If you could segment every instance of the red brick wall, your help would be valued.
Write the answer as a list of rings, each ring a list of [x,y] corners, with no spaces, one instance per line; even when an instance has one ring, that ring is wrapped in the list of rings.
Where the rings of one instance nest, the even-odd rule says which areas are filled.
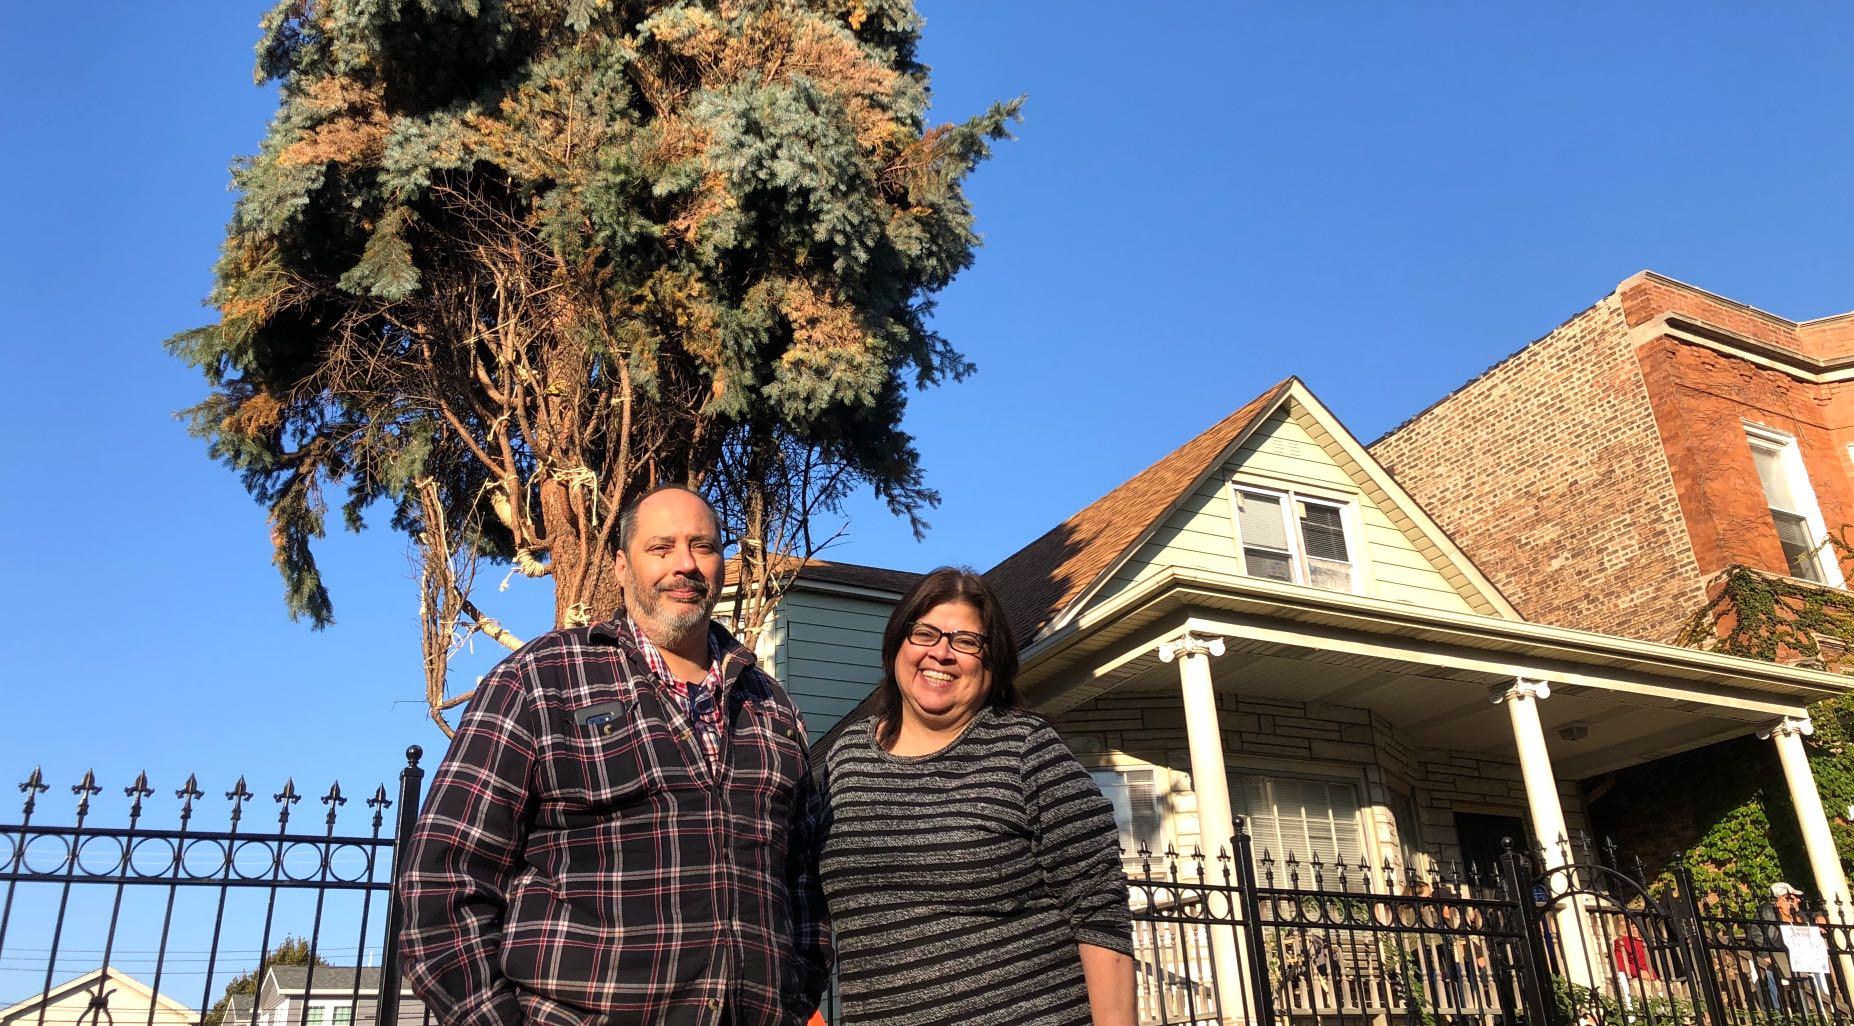
[[[1638,363],[1629,348],[1628,303],[1614,293],[1372,446],[1372,451],[1528,619],[1664,642],[1704,599],[1704,592]]]
[[[1816,385],[1701,346],[1662,336],[1644,343],[1637,352],[1681,503],[1686,512],[1698,569],[1707,576],[1735,562],[1777,572],[1788,572],[1745,439],[1747,421],[1794,436],[1825,522],[1830,531],[1854,521],[1854,482],[1847,447],[1854,439],[1854,384]]]
[[[1798,332],[1799,341],[1806,352],[1814,352],[1820,360],[1830,361],[1844,359],[1854,354],[1854,315],[1840,315],[1801,325]]]

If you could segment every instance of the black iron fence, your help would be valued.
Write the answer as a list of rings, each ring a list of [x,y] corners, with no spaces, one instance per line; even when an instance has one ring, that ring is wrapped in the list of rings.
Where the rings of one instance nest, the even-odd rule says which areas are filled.
[[[1847,908],[1699,893],[1683,866],[1651,886],[1639,864],[1623,867],[1615,853],[1561,843],[1555,851],[1509,852],[1492,866],[1345,864],[1254,850],[1239,821],[1233,845],[1215,855],[1141,852],[1128,863],[1141,1026],[1222,1023],[1404,1026],[1854,1026],[1854,926]],[[22,813],[17,824],[0,824],[0,1026],[431,1026],[429,1014],[401,982],[397,954],[400,920],[393,894],[394,857],[413,828],[423,776],[415,746],[395,787],[353,802],[337,783],[308,803],[291,780],[270,793],[253,793],[243,779],[211,796],[193,777],[172,792],[173,826],[157,825],[151,799],[167,800],[144,776],[121,790],[113,825],[98,804],[106,791],[89,775],[69,789],[71,816],[58,816],[51,787],[36,770],[21,786]]]
[[[24,799],[20,819],[0,829],[0,1022],[13,1026],[343,1026],[418,1022],[423,1009],[405,1007],[396,953],[400,922],[392,891],[394,853],[409,836],[419,801],[422,751],[414,745],[393,793],[383,783],[354,807],[338,782],[317,796],[303,795],[289,779],[275,793],[252,792],[242,776],[219,798],[192,776],[171,793],[177,806],[173,827],[150,825],[150,799],[166,800],[143,774],[121,790],[127,813],[89,773],[70,789],[72,816],[61,821],[50,786],[36,769],[19,787]]]
[[[1854,1026],[1854,927],[1846,907],[1698,893],[1684,865],[1651,882],[1638,862],[1625,868],[1614,852],[1561,842],[1554,851],[1508,852],[1495,866],[1449,865],[1425,858],[1423,868],[1324,862],[1255,851],[1239,825],[1232,852],[1140,852],[1129,864],[1139,1018],[1143,1026],[1184,1026],[1225,1022],[1336,1024],[1623,1026]]]

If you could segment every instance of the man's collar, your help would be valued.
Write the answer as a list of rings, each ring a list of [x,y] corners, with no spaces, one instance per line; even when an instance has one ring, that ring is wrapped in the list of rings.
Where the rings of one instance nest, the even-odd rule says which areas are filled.
[[[754,653],[740,642],[724,626],[710,619],[710,644],[716,658],[723,666],[723,675],[730,682],[744,669],[757,663]],[[632,620],[621,606],[612,618],[590,627],[589,638],[631,648],[639,647],[641,630],[633,632]]]

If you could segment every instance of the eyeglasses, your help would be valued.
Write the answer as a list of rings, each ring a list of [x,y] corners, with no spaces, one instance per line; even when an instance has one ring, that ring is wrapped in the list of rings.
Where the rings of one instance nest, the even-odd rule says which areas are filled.
[[[950,647],[956,652],[971,655],[981,655],[987,642],[985,636],[974,632],[962,631],[946,632],[928,623],[917,621],[910,625],[907,639],[910,643],[924,648],[933,647],[943,638],[948,639]]]

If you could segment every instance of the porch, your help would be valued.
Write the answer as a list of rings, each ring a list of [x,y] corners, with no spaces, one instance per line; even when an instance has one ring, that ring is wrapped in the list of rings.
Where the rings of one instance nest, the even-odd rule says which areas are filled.
[[[1564,893],[1543,910],[1560,956],[1552,976],[1598,995],[1616,989],[1604,967],[1616,937],[1573,863],[1588,834],[1580,780],[1731,737],[1757,732],[1778,746],[1815,876],[1801,885],[1832,903],[1849,894],[1802,747],[1808,704],[1846,690],[1845,677],[1524,623],[1173,566],[1086,611],[1030,648],[1019,683],[1027,700],[1054,720],[1117,806],[1130,875],[1231,884],[1227,896],[1198,887],[1194,901],[1240,903],[1249,894],[1370,891],[1388,900],[1371,907],[1388,916],[1423,889],[1467,903],[1494,899],[1508,848],[1526,858],[1530,877],[1561,879]],[[1239,906],[1225,938],[1206,932],[1200,968],[1225,981],[1297,964],[1296,944],[1318,944],[1277,930],[1262,956],[1247,949]],[[1376,937],[1370,944],[1322,948],[1365,969],[1381,997],[1393,972]],[[1283,990],[1283,1015],[1367,1007],[1312,988],[1297,1009]],[[1152,955],[1141,966],[1153,980],[1177,974]],[[1491,909],[1470,905],[1455,911],[1491,925]],[[1222,1004],[1255,1016],[1253,986],[1244,1005]],[[1153,934],[1154,952],[1180,940]],[[1238,867],[1256,878],[1237,888]]]

